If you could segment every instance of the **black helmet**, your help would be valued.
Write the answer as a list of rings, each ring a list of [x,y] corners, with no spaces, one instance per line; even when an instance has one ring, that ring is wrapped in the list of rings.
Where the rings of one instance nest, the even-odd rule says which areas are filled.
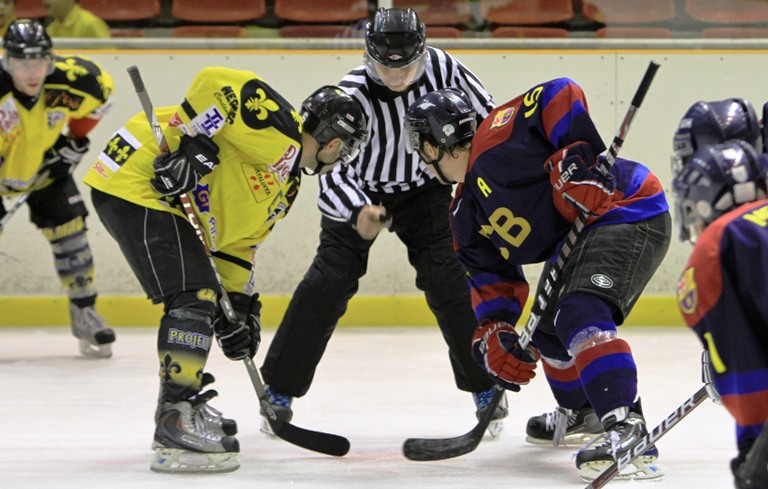
[[[341,163],[348,163],[356,157],[367,135],[366,124],[363,111],[358,101],[336,86],[326,85],[313,92],[301,105],[301,114],[303,121],[303,130],[317,140],[321,148],[334,138],[339,137],[344,141],[346,147],[342,150]]]
[[[690,159],[675,176],[673,180],[673,190],[679,230],[680,241],[695,240],[698,234],[695,223],[700,222],[705,226],[742,204],[764,198],[766,187],[764,165],[751,145],[741,140],[732,140],[727,143],[707,146],[693,153]]]
[[[51,39],[42,24],[36,20],[24,19],[13,21],[9,26],[3,38],[3,45],[6,56],[17,58],[43,58],[51,55],[52,45]]]
[[[694,152],[708,145],[720,144],[733,139],[745,141],[755,148],[758,147],[760,132],[759,124],[753,107],[747,100],[739,98],[732,98],[721,101],[706,102],[702,101],[697,102],[690,107],[681,120],[674,135],[673,144],[674,153],[673,160],[673,173],[679,172],[680,167],[686,164]]]
[[[406,141],[409,152],[418,152],[424,138],[442,151],[449,150],[455,145],[471,139],[475,135],[477,123],[476,113],[465,93],[455,88],[447,88],[431,92],[417,99],[408,109],[404,118],[404,124],[407,136]],[[437,162],[442,158],[438,157]]]
[[[402,67],[411,63],[425,52],[426,33],[425,25],[421,23],[415,11],[409,8],[381,8],[375,13],[374,20],[366,25],[365,42],[366,54],[377,62],[387,67],[394,68]]]

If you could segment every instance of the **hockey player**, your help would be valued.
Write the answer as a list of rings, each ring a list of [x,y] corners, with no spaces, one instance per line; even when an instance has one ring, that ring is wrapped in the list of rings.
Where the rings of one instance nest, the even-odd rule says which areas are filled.
[[[69,298],[72,334],[78,339],[81,353],[87,356],[110,358],[115,335],[94,308],[97,293],[94,282],[94,263],[86,235],[85,218],[88,213],[71,173],[89,149],[88,134],[110,108],[113,83],[110,75],[90,60],[76,56],[62,57],[53,55],[51,39],[39,22],[32,20],[15,20],[9,27],[4,37],[4,53],[0,69],[0,103],[4,116],[0,131],[0,196],[29,194],[26,203],[29,207],[31,219],[51,244],[56,271]],[[0,201],[0,218],[7,212]]]
[[[285,216],[299,191],[300,170],[321,174],[337,163],[348,163],[356,154],[366,133],[362,111],[357,102],[336,87],[323,86],[304,101],[299,115],[283,97],[254,73],[220,67],[208,67],[198,72],[180,105],[156,110],[171,152],[161,154],[144,113],[135,116],[115,133],[84,179],[91,187],[94,206],[109,233],[115,239],[150,300],[164,304],[157,345],[161,379],[154,438],[155,455],[150,469],[162,472],[226,472],[239,468],[236,423],[206,404],[217,392],[201,390],[213,381],[213,375],[203,372],[214,334],[224,354],[233,361],[255,356],[260,340],[260,301],[255,286],[253,255],[277,221]],[[187,193],[215,265],[214,269],[198,236],[181,208],[178,197]],[[229,324],[218,305],[220,283],[227,292],[238,321]]]
[[[469,293],[461,266],[454,256],[446,214],[452,189],[427,172],[416,156],[407,153],[402,135],[402,118],[408,105],[420,96],[438,88],[458,87],[467,92],[480,121],[493,107],[491,97],[472,73],[449,53],[426,45],[425,27],[412,9],[378,9],[366,27],[364,63],[347,74],[338,85],[363,104],[370,135],[359,157],[347,167],[338,167],[320,179],[319,207],[322,213],[320,243],[314,260],[292,297],[285,315],[271,344],[262,368],[274,410],[284,419],[291,420],[293,398],[305,395],[330,338],[349,301],[358,290],[358,281],[365,274],[371,245],[386,225],[406,246],[410,263],[416,270],[416,287],[423,291],[447,344],[455,381],[458,389],[472,393],[478,417],[493,397],[492,382],[473,362],[468,350],[474,325]],[[499,407],[489,430],[494,437],[500,430],[507,411],[505,402]],[[261,426],[268,432],[266,420]]]
[[[468,273],[478,324],[471,349],[477,361],[500,386],[516,391],[534,377],[537,358],[541,355],[545,375],[560,406],[570,410],[593,408],[606,433],[605,439],[581,450],[575,460],[583,478],[591,479],[647,431],[637,392],[637,369],[628,343],[617,336],[617,330],[662,260],[669,245],[671,221],[660,181],[642,164],[619,157],[609,174],[601,173],[595,156],[606,149],[587,111],[587,103],[581,88],[569,78],[559,78],[539,85],[494,110],[476,129],[474,110],[463,93],[448,89],[427,94],[410,106],[404,124],[412,148],[436,173],[460,184],[449,212],[457,254]],[[588,223],[569,256],[533,338],[534,348],[520,349],[515,329],[530,291],[521,265],[554,260],[578,210],[588,212]],[[653,464],[659,452],[651,446],[624,477],[654,478],[659,475]]]
[[[768,389],[768,307],[759,293],[768,285],[762,261],[768,256],[768,204],[765,179],[768,159],[764,154],[758,156],[753,146],[741,136],[747,135],[752,141],[758,124],[753,112],[745,118],[706,118],[688,111],[680,126],[695,124],[694,137],[709,133],[731,134],[736,138],[722,144],[700,145],[673,177],[673,186],[680,240],[694,242],[695,246],[678,283],[677,297],[679,308],[688,326],[694,329],[711,360],[708,366],[717,391],[710,394],[721,401],[735,419],[738,456],[730,462],[737,489],[767,489],[768,483]],[[730,99],[729,105],[748,107],[749,103],[740,99]]]

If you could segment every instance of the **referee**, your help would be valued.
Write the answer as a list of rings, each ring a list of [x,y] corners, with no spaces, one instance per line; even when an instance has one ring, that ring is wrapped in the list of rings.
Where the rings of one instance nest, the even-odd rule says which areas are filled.
[[[338,85],[362,104],[367,121],[368,138],[357,159],[321,177],[318,205],[322,213],[320,244],[313,262],[296,290],[268,351],[262,370],[272,407],[281,419],[290,422],[292,399],[306,394],[327,344],[349,301],[358,289],[358,281],[366,273],[369,250],[379,232],[387,227],[407,246],[409,263],[417,270],[416,286],[422,290],[446,341],[457,388],[473,393],[478,417],[493,395],[492,380],[474,363],[470,353],[471,339],[477,324],[464,271],[454,254],[448,216],[452,187],[441,183],[419,160],[418,155],[406,152],[402,119],[409,105],[425,93],[448,87],[456,87],[467,93],[478,115],[478,124],[494,107],[491,97],[477,78],[453,56],[442,50],[426,46],[425,26],[412,9],[378,9],[366,27],[364,64],[348,73]],[[502,427],[501,419],[507,415],[507,404],[502,402],[489,429],[494,437]],[[267,432],[268,424],[262,422],[262,430]]]

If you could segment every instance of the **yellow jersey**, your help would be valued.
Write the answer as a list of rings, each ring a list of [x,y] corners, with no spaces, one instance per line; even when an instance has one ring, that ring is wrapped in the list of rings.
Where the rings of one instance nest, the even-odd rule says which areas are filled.
[[[90,11],[82,8],[77,2],[63,20],[55,20],[48,25],[46,30],[50,37],[74,38],[111,38],[111,32],[108,24],[102,19]]]
[[[270,232],[275,222],[285,216],[297,194],[300,182],[298,163],[300,158],[302,121],[296,110],[279,94],[254,73],[221,67],[208,67],[197,73],[181,105],[155,109],[170,150],[177,151],[182,134],[194,135],[204,134],[219,146],[219,165],[209,174],[201,178],[196,187],[188,193],[208,246],[212,250],[225,290],[251,295],[254,290],[253,254]],[[141,206],[186,217],[178,202],[167,199],[151,187],[150,181],[154,176],[154,160],[161,153],[144,112],[132,118],[114,134],[85,177],[84,182],[93,188]]]
[[[0,69],[0,196],[24,191],[32,185],[42,164],[45,152],[54,145],[70,119],[102,118],[110,107],[113,88],[113,79],[95,63],[89,59],[75,56],[67,57],[54,56],[54,71],[45,78],[41,92],[38,97],[30,97],[15,90],[10,74]]]

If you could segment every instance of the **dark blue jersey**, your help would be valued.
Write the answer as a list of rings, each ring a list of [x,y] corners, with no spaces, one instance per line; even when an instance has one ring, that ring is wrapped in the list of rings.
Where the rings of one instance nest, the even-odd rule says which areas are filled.
[[[577,141],[587,141],[597,155],[606,149],[588,113],[586,99],[580,87],[570,79],[559,78],[537,86],[491,112],[479,127],[472,141],[468,171],[464,183],[458,187],[451,209],[451,222],[458,256],[469,273],[474,305],[478,318],[504,319],[515,324],[528,294],[528,286],[522,272],[521,265],[545,261],[555,255],[572,224],[555,208],[553,199],[557,198],[544,167],[544,162],[559,149]],[[660,181],[644,166],[628,160],[617,159],[612,171],[618,183],[610,210],[589,226],[635,222],[656,216],[667,211],[668,207]]]

